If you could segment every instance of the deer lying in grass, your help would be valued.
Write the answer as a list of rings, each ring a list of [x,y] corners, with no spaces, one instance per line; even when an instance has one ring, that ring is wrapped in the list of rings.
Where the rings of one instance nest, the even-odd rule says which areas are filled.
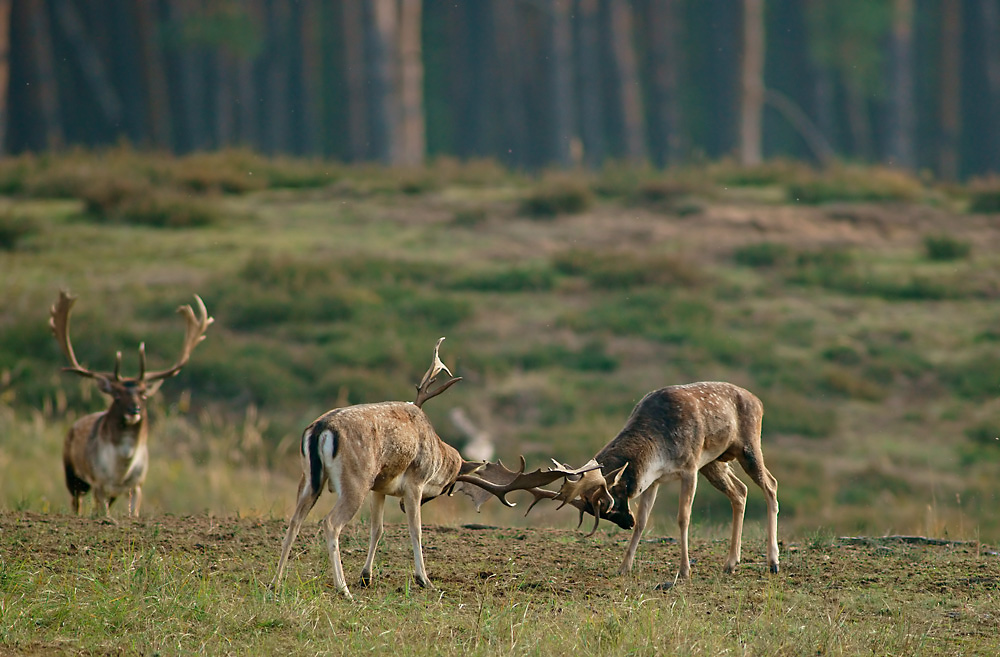
[[[135,378],[121,378],[121,351],[117,352],[114,373],[95,372],[82,367],[76,359],[69,336],[69,319],[76,298],[61,290],[58,302],[50,310],[50,326],[64,354],[71,365],[63,370],[96,380],[100,392],[112,397],[108,410],[90,414],[76,421],[70,429],[64,443],[63,458],[66,481],[74,513],[79,514],[82,497],[93,487],[95,501],[94,514],[103,508],[105,517],[111,521],[110,508],[117,497],[127,493],[129,497],[129,517],[138,517],[142,496],[142,487],[148,468],[146,400],[158,391],[164,380],[177,374],[187,362],[194,348],[204,337],[205,332],[214,319],[209,317],[202,299],[195,295],[199,313],[197,318],[190,305],[177,308],[185,320],[186,334],[180,358],[171,368],[155,372],[146,372],[145,345],[139,345],[140,374]]]
[[[339,538],[343,528],[356,514],[371,490],[371,530],[368,554],[361,573],[360,584],[366,587],[372,584],[372,570],[377,544],[383,533],[383,511],[386,495],[400,497],[407,520],[414,557],[416,583],[423,587],[430,587],[423,560],[421,544],[421,505],[443,493],[450,494],[457,484],[469,484],[483,488],[511,507],[503,495],[513,490],[534,489],[564,477],[574,477],[598,465],[593,463],[577,470],[561,468],[524,474],[523,469],[498,483],[470,476],[486,464],[464,461],[456,450],[439,438],[422,408],[423,403],[442,392],[461,379],[452,375],[438,357],[442,338],[435,345],[432,363],[418,386],[415,402],[389,401],[356,405],[332,410],[322,415],[305,429],[301,439],[300,454],[303,473],[298,486],[296,507],[288,525],[275,575],[270,587],[276,590],[280,587],[292,545],[305,519],[326,486],[338,494],[338,500],[323,522],[335,588],[348,599],[352,597],[346,582],[340,555]],[[431,386],[442,371],[453,377],[432,390]]]
[[[779,569],[777,534],[777,481],[765,467],[760,442],[763,407],[759,399],[747,390],[725,382],[702,382],[663,388],[649,393],[636,405],[622,430],[595,457],[602,470],[588,472],[576,480],[567,479],[560,491],[534,490],[535,499],[531,506],[545,498],[556,499],[580,509],[581,521],[584,512],[595,515],[594,534],[602,516],[626,529],[634,528],[619,574],[631,572],[635,554],[650,514],[660,484],[675,479],[681,482],[678,518],[680,534],[680,578],[689,578],[688,527],[699,472],[731,501],[733,515],[730,550],[724,568],[726,572],[734,572],[741,558],[741,540],[747,488],[731,469],[730,462],[736,460],[765,494],[767,505],[767,556],[770,572],[777,573]],[[629,501],[638,497],[637,515],[631,513]]]

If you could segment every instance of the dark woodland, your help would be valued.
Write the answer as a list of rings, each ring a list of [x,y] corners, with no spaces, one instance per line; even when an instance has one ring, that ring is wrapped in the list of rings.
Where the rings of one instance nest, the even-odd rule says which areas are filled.
[[[599,168],[610,160],[664,167],[728,156],[746,164],[780,156],[823,164],[835,160],[880,163],[956,180],[1000,170],[1000,0],[380,0],[0,0],[0,152],[15,153],[120,144],[179,153],[241,146],[263,152],[412,166],[433,157],[489,158],[526,171],[550,166]]]

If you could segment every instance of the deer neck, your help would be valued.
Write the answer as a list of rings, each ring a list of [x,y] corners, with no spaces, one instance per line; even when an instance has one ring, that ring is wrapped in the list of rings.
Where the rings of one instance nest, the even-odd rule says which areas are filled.
[[[147,435],[146,410],[144,406],[138,407],[138,412],[133,408],[127,409],[121,404],[115,401],[105,414],[98,438],[105,448],[113,451],[118,460],[127,461],[133,459],[139,448],[145,444]]]

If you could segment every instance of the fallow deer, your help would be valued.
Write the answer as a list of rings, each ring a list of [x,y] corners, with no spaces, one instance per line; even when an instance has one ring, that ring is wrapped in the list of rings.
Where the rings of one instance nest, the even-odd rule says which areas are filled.
[[[91,371],[78,364],[69,336],[70,313],[76,298],[61,290],[58,302],[50,310],[50,326],[70,366],[62,369],[95,380],[101,392],[111,397],[111,403],[107,410],[83,416],[72,425],[64,441],[63,459],[66,481],[74,513],[79,514],[83,497],[92,487],[95,499],[95,515],[102,507],[106,518],[112,522],[110,507],[117,497],[127,493],[129,497],[129,517],[137,517],[141,507],[142,489],[148,467],[146,399],[158,391],[164,380],[177,374],[188,361],[195,346],[205,338],[204,333],[214,320],[209,316],[201,298],[195,295],[199,313],[197,317],[189,305],[178,307],[178,313],[184,317],[186,333],[180,359],[170,368],[154,372],[146,372],[145,343],[139,345],[139,376],[134,378],[121,377],[122,352],[117,352],[114,373]]]
[[[522,469],[500,483],[483,480],[471,475],[487,464],[463,461],[457,450],[440,439],[422,408],[423,403],[459,382],[438,357],[442,338],[435,345],[432,363],[419,384],[415,402],[389,401],[355,405],[331,410],[319,417],[305,429],[301,438],[300,457],[303,472],[298,487],[296,507],[290,520],[271,587],[276,590],[280,587],[291,548],[303,522],[326,486],[339,495],[336,504],[322,522],[336,589],[349,600],[352,596],[347,586],[340,555],[339,538],[343,528],[356,515],[370,490],[371,529],[368,555],[361,572],[360,585],[366,587],[372,585],[372,571],[376,549],[383,532],[383,512],[386,495],[400,497],[407,520],[414,557],[416,583],[423,587],[431,586],[424,566],[421,544],[421,505],[442,494],[451,494],[457,485],[468,484],[482,487],[509,506],[514,506],[503,497],[507,492],[544,486],[560,478],[573,476],[598,467],[595,462],[576,470],[565,467],[525,474]],[[435,388],[430,388],[442,371],[452,378]]]
[[[698,472],[730,499],[733,514],[730,550],[723,570],[733,573],[741,559],[741,541],[747,488],[731,469],[730,462],[736,460],[764,493],[767,505],[767,559],[771,574],[779,571],[779,555],[777,537],[777,482],[765,466],[761,447],[762,403],[756,396],[741,387],[726,382],[701,382],[666,387],[649,393],[636,405],[622,430],[594,458],[601,466],[601,471],[591,471],[578,478],[567,479],[559,492],[535,489],[533,505],[545,497],[574,505],[580,511],[581,523],[584,511],[595,516],[594,532],[603,516],[625,529],[635,528],[619,571],[623,575],[629,573],[660,484],[673,480],[680,480],[678,521],[680,537],[680,559],[679,578],[690,577],[688,531]],[[638,497],[636,515],[631,512],[630,501]]]

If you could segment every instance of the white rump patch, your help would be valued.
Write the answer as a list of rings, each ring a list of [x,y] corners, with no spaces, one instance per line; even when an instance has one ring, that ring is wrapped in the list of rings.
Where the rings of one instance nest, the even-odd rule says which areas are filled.
[[[319,434],[318,441],[318,452],[324,469],[327,473],[329,480],[329,487],[331,492],[335,492],[339,495],[341,490],[340,481],[341,467],[341,460],[334,457],[334,433],[327,428]]]

